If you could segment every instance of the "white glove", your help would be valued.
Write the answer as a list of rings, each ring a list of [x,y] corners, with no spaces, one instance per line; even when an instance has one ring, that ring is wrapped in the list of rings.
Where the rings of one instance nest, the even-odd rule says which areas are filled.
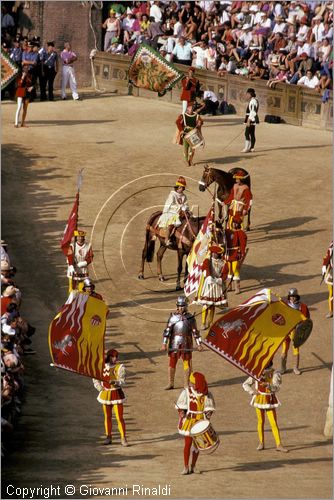
[[[75,266],[72,265],[68,266],[68,273],[69,275],[73,275],[74,273],[74,267]]]
[[[81,262],[80,262],[76,265],[80,268],[87,267],[88,263],[87,265],[87,261],[83,261]]]
[[[322,275],[325,275],[327,270],[327,268],[324,264],[322,267]]]

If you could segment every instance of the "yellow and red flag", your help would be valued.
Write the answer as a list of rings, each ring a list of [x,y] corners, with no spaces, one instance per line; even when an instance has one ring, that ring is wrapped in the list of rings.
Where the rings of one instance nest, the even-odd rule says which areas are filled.
[[[290,307],[269,289],[264,289],[242,304],[224,314],[212,325],[208,334],[204,341],[205,345],[247,374],[254,378],[259,380],[263,371],[283,341],[299,322],[305,319],[301,312]]]
[[[73,291],[69,296],[66,302],[51,323],[49,329],[49,344],[50,352],[54,366],[80,374],[101,380],[109,381],[111,377],[106,377],[103,372],[104,362],[104,339],[106,324],[106,317],[108,309],[104,301],[81,292]]]
[[[209,250],[209,246],[213,236],[213,208],[211,208],[208,213],[194,242],[187,259],[188,275],[184,288],[184,294],[188,296],[196,292],[199,287],[202,275],[202,267],[204,262],[208,255]]]

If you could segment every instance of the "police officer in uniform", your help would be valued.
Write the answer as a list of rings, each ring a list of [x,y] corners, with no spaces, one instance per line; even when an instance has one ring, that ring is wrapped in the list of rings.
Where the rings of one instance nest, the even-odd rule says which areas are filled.
[[[42,75],[43,75],[41,83],[41,100],[47,100],[46,88],[48,88],[48,100],[53,102],[54,98],[54,90],[53,86],[56,75],[58,71],[58,55],[54,48],[54,42],[51,41],[47,43],[47,50],[42,52]]]
[[[199,351],[203,350],[201,337],[197,326],[195,317],[187,309],[187,300],[185,296],[179,296],[176,303],[177,310],[170,315],[166,328],[163,334],[163,342],[161,350],[168,351],[169,361],[169,382],[165,389],[169,390],[174,388],[174,384],[175,372],[178,359],[182,358],[183,362],[184,376],[184,387],[188,386],[189,375],[192,368],[192,364],[193,338],[194,338]]]

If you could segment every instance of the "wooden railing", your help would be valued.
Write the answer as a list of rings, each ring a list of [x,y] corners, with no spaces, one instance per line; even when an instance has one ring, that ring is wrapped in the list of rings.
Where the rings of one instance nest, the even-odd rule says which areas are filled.
[[[295,85],[279,84],[273,89],[268,88],[265,81],[260,80],[252,81],[240,76],[228,74],[224,77],[218,77],[216,73],[203,70],[196,70],[196,75],[199,79],[203,88],[208,88],[216,93],[220,100],[225,100],[234,107],[236,113],[242,115],[245,111],[245,93],[248,87],[254,88],[260,103],[259,117],[262,121],[267,114],[279,116],[285,123],[294,125],[333,130],[333,103],[332,98],[324,104],[321,99],[321,95],[313,90]],[[179,103],[180,99],[181,83],[177,84],[172,90],[162,97],[158,97],[157,93],[135,87],[128,83],[128,70],[130,62],[129,56],[115,55],[98,52],[94,60],[94,66],[96,78],[99,88],[125,95],[131,95],[150,98]],[[176,64],[175,66],[183,72],[187,71],[187,67]]]

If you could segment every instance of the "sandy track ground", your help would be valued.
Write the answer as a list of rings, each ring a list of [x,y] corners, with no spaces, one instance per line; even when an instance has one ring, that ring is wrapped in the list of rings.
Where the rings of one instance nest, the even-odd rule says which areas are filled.
[[[14,450],[4,462],[2,498],[10,498],[7,487],[57,487],[55,498],[89,498],[93,495],[81,485],[104,488],[129,487],[124,496],[144,497],[132,491],[133,484],[149,487],[169,485],[171,498],[332,498],[332,442],[322,436],[328,399],[332,353],[331,321],[325,319],[327,294],[326,285],[320,285],[322,259],[331,238],[331,134],[323,131],[263,123],[258,127],[256,153],[243,156],[243,119],[235,116],[206,117],[204,131],[207,146],[196,154],[196,166],[188,169],[183,162],[181,148],[172,144],[175,120],[180,107],[169,103],[130,97],[101,96],[78,102],[33,103],[28,111],[28,129],[13,129],[15,103],[3,103],[2,193],[3,237],[11,243],[9,249],[19,270],[17,280],[24,293],[24,313],[38,329],[33,343],[38,353],[26,360],[26,401],[13,440]],[[241,385],[245,378],[241,372],[209,350],[194,354],[194,367],[205,373],[216,399],[217,411],[212,421],[222,444],[213,455],[199,457],[198,468],[200,474],[182,477],[183,441],[176,432],[177,414],[173,407],[180,390],[162,391],[167,379],[167,358],[159,352],[164,324],[176,300],[175,284],[176,254],[168,251],[164,260],[165,284],[157,281],[155,263],[147,267],[144,282],[137,279],[148,214],[161,207],[178,174],[186,175],[188,198],[196,213],[206,214],[210,205],[210,195],[199,193],[198,184],[205,161],[222,170],[241,165],[251,172],[254,200],[248,255],[242,273],[242,295],[229,294],[230,306],[236,305],[265,286],[284,296],[291,286],[297,286],[304,300],[310,307],[315,330],[301,351],[302,376],[298,377],[291,372],[291,360],[279,396],[282,403],[278,416],[283,443],[291,450],[289,454],[277,454],[267,423],[266,451],[257,452],[256,415]],[[120,350],[128,371],[127,400],[125,411],[130,447],[120,447],[117,430],[113,446],[102,446],[103,424],[102,410],[96,399],[97,394],[89,379],[51,368],[47,342],[48,325],[66,298],[67,285],[65,262],[59,248],[59,241],[75,195],[78,168],[85,168],[80,205],[80,225],[91,233],[95,257],[92,275],[111,310],[106,342]],[[75,497],[66,496],[63,489],[67,483],[76,486]],[[177,367],[177,386],[182,387],[181,365]]]

